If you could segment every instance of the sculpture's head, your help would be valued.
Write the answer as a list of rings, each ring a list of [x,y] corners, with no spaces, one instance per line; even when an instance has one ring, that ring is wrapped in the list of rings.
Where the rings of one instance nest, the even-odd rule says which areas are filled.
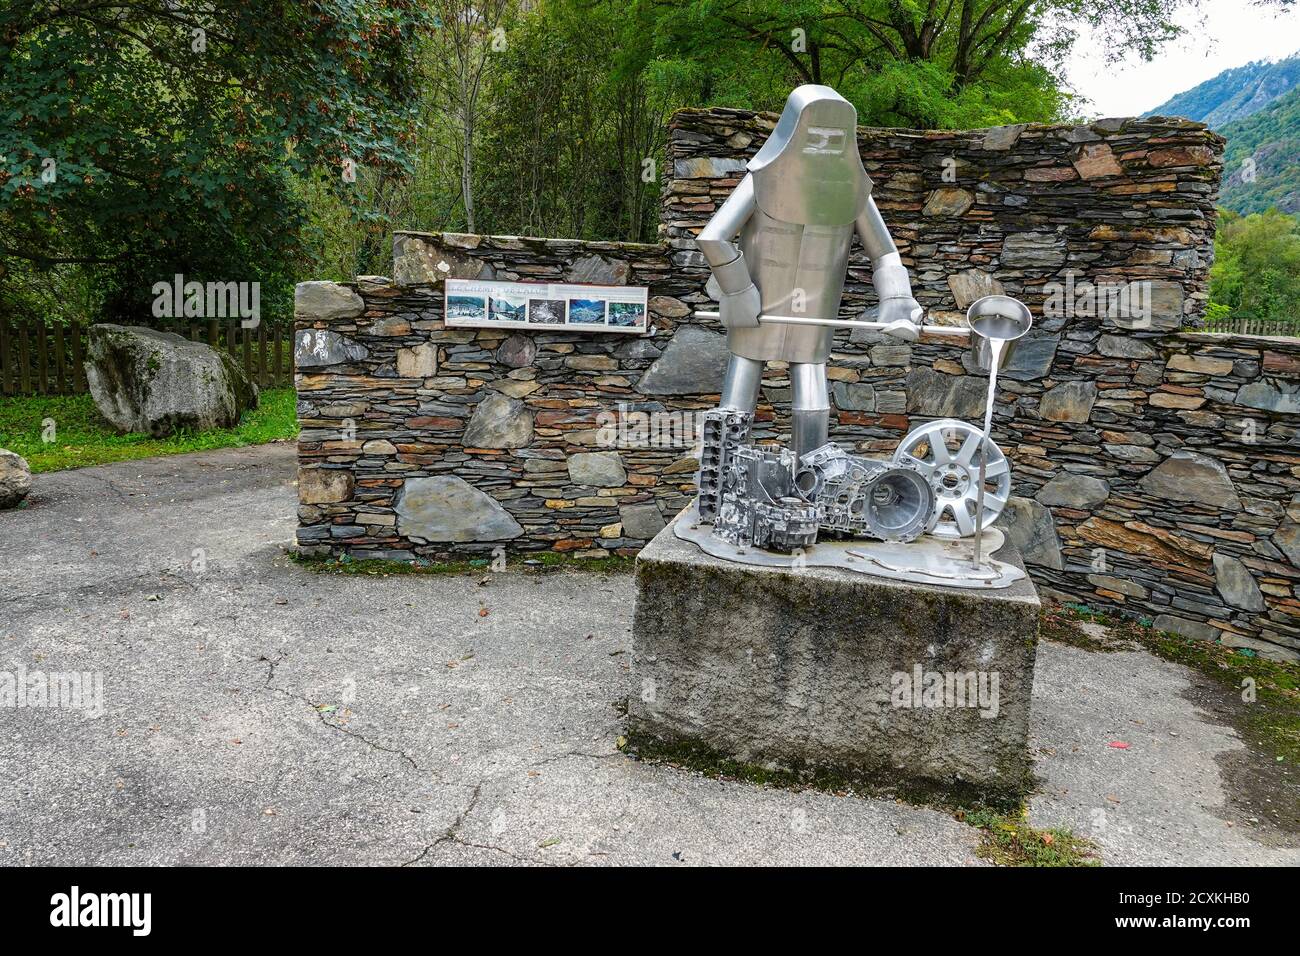
[[[810,84],[798,87],[790,94],[774,131],[746,168],[754,175],[757,203],[765,213],[783,221],[834,226],[852,222],[862,209],[872,188],[856,146],[856,108],[830,87]]]

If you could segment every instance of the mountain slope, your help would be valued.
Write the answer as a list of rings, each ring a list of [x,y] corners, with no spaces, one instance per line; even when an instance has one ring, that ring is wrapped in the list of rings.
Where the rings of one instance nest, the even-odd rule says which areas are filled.
[[[1204,123],[1216,130],[1229,123],[1245,119],[1300,86],[1300,52],[1289,58],[1275,62],[1258,61],[1225,71],[1191,89],[1178,94],[1144,115],[1180,116]]]
[[[1224,163],[1225,172],[1220,198],[1222,205],[1241,213],[1259,212],[1273,206],[1287,212],[1300,213],[1300,88],[1293,90],[1245,119],[1223,125],[1215,130],[1227,138]]]

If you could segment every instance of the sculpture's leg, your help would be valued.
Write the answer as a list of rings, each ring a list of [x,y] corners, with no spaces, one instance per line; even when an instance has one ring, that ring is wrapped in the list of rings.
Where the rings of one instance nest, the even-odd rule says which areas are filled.
[[[792,363],[788,369],[792,387],[792,446],[796,456],[800,458],[826,443],[828,438],[829,401],[825,363]]]
[[[719,407],[752,413],[755,410],[764,362],[739,356],[733,354],[730,358],[721,395]]]

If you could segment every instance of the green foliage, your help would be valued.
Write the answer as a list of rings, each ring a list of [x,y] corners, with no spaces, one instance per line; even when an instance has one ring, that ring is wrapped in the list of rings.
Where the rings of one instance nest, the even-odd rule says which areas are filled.
[[[983,838],[978,853],[980,857],[1002,866],[1049,867],[1096,867],[1101,862],[1096,853],[1097,847],[1089,840],[1075,836],[1071,831],[1058,828],[1040,830],[1029,825],[1027,812],[1023,808],[1016,814],[1001,814],[984,809],[956,814],[957,819],[983,830]]]
[[[500,50],[480,60],[488,32],[442,31],[417,55],[424,97],[415,153],[426,173],[396,188],[382,212],[407,227],[588,238],[650,240],[655,233],[664,121],[675,107],[716,105],[778,111],[792,87],[802,82],[830,82],[856,104],[863,124],[948,128],[1060,119],[1073,103],[1048,63],[1068,48],[1074,36],[1006,0],[970,0],[968,23],[960,23],[960,6],[941,13],[872,0],[835,5],[771,0],[548,0],[507,12],[495,0],[484,9],[484,22],[508,24]],[[1157,23],[1166,3],[1133,2],[1126,18],[1115,19],[1112,5],[1094,5],[1073,14],[1124,35],[1163,36]],[[338,261],[384,267],[333,239],[329,275]],[[326,233],[344,221],[326,203],[313,204]],[[1033,42],[1042,54],[1028,55]]]
[[[347,159],[374,168],[404,168],[413,92],[404,66],[406,49],[425,16],[416,0],[245,3],[238,0],[117,5],[71,0],[61,3],[6,4],[0,18],[0,171],[0,240],[7,265],[0,277],[0,295],[9,306],[41,319],[34,290],[51,274],[82,268],[100,293],[92,308],[103,318],[140,322],[150,316],[153,284],[179,273],[198,281],[260,281],[264,312],[286,314],[300,254],[301,205],[294,200],[292,178],[313,171],[332,174],[337,195],[346,195],[341,171]]]
[[[663,156],[663,123],[680,106],[717,105],[777,111],[794,84],[828,82],[854,102],[865,125],[954,128],[1062,118],[1075,108],[1056,67],[1075,41],[1074,25],[1087,23],[1118,50],[1147,56],[1178,31],[1171,14],[1189,0],[956,0],[948,5],[891,0],[490,0],[267,0],[181,0],[133,5],[66,0],[6,5],[0,15],[0,151],[0,309],[38,320],[149,321],[153,284],[181,272],[191,281],[260,281],[263,314],[272,321],[289,317],[293,282],[389,271],[391,229],[461,230],[603,239],[654,239]]]
[[[0,398],[0,446],[25,457],[34,473],[54,471],[125,460],[293,439],[297,436],[296,394],[293,388],[263,390],[258,408],[245,413],[238,427],[201,432],[183,431],[162,440],[139,434],[119,435],[100,414],[90,395]],[[53,442],[44,441],[49,420],[54,423]]]
[[[649,8],[578,0],[558,0],[544,5],[512,29],[507,50],[501,53],[490,91],[493,106],[484,124],[478,176],[480,229],[491,232],[583,238],[653,239],[656,223],[665,123],[671,110],[694,103],[700,92],[694,70],[652,61],[649,37],[653,24]]]
[[[1150,57],[1160,45],[1180,32],[1170,18],[1179,0],[1042,0],[1036,4],[1006,0],[965,0],[947,5],[877,0],[844,0],[833,5],[814,0],[638,0],[655,11],[656,55],[662,59],[704,65],[706,103],[776,109],[792,85],[809,82],[832,85],[859,107],[859,121],[867,125],[931,128],[977,127],[1019,121],[1046,121],[1062,118],[1073,104],[1054,65],[1067,54],[1075,39],[1074,24],[1087,23],[1114,49]]]
[[[1242,321],[1291,323],[1292,334],[1300,334],[1300,218],[1274,210],[1242,216],[1223,210],[1215,238],[1215,261],[1210,273],[1210,300],[1206,324],[1213,328],[1229,328]]]
[[[1221,127],[1218,131],[1228,139],[1225,154],[1225,177],[1220,199],[1223,205],[1239,213],[1260,213],[1274,207],[1285,212],[1300,213],[1300,89],[1294,89],[1247,118]],[[1296,58],[1297,72],[1300,72],[1300,58]]]

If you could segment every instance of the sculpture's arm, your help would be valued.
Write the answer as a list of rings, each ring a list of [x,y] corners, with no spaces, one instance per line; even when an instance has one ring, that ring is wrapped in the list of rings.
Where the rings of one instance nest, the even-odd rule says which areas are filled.
[[[733,241],[741,229],[757,209],[752,177],[748,173],[696,238],[696,244],[713,271],[707,290],[719,300],[722,324],[727,327],[756,326],[761,306],[759,293],[750,275],[742,252]]]
[[[919,335],[916,326],[925,312],[913,296],[908,273],[873,198],[869,194],[865,208],[855,221],[855,227],[873,267],[873,282],[879,301],[878,321],[886,323],[903,321],[911,325],[910,331],[905,325],[890,333],[913,342]]]

